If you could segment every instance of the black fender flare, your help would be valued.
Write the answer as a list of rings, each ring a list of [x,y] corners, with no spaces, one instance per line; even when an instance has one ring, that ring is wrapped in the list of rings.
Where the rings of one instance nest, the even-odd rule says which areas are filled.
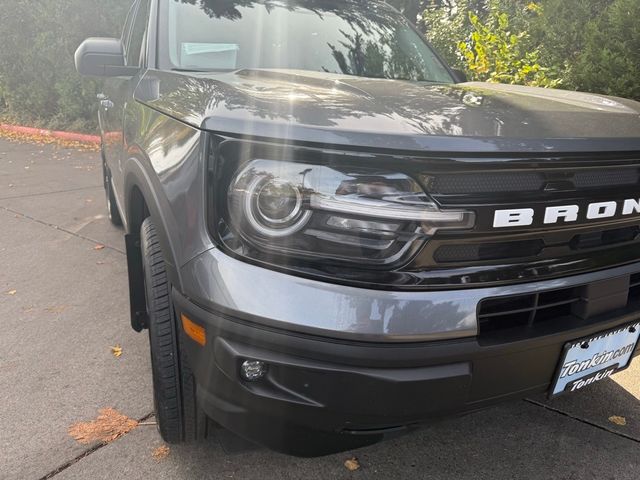
[[[151,168],[149,160],[140,158],[144,154],[138,153],[138,155],[130,156],[126,163],[124,172],[124,203],[126,232],[125,237],[129,282],[130,305],[131,311],[131,323],[134,330],[140,331],[147,327],[146,310],[146,304],[140,245],[140,227],[145,218],[150,216],[155,224],[159,241],[165,260],[167,272],[172,286],[182,292],[182,281],[176,251],[168,233],[168,223],[161,203],[168,204],[168,200],[162,194],[162,186],[156,177],[154,182],[146,168]],[[141,200],[138,195],[142,196]]]

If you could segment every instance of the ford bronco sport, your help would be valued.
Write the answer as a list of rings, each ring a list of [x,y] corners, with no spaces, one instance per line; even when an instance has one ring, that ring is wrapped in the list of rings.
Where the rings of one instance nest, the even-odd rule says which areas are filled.
[[[136,0],[120,39],[90,38],[76,51],[76,68],[83,74],[107,77],[99,108],[105,185],[111,222],[125,226],[132,328],[149,330],[156,410],[161,434],[170,444],[204,437],[209,419],[252,441],[295,455],[314,456],[366,445],[433,418],[478,410],[494,403],[542,392],[554,395],[578,391],[627,367],[638,350],[640,302],[640,104],[629,100],[575,92],[467,82],[462,74],[449,68],[402,15],[383,2],[366,0]]]

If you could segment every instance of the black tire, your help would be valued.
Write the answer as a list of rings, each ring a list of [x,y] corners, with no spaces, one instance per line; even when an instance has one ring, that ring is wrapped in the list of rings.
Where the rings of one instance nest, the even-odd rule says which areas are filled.
[[[155,227],[151,219],[147,218],[143,223],[141,229],[141,241],[151,356],[154,400],[158,428],[162,437],[167,443],[174,444],[197,441],[206,437],[207,431],[207,418],[198,406],[195,393],[196,385],[189,363],[181,348],[176,317],[170,298],[171,286],[166,272],[164,258],[161,251]]]
[[[107,205],[108,217],[111,223],[115,226],[122,226],[122,219],[116,203],[115,197],[112,188],[111,177],[107,168],[103,160],[103,179]]]

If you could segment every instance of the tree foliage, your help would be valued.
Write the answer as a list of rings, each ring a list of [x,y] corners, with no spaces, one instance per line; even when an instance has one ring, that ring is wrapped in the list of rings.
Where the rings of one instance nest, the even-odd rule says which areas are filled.
[[[640,100],[640,0],[388,0],[419,26],[439,52],[455,67],[465,69],[472,79],[564,88],[622,96]],[[0,0],[0,37],[4,41],[0,53],[0,118],[22,123],[58,128],[91,130],[96,128],[96,95],[101,89],[101,81],[83,78],[76,74],[73,63],[73,53],[81,41],[88,36],[118,36],[131,0]],[[249,3],[253,0],[181,0],[189,3],[204,2],[211,5],[212,14],[224,12],[237,3]],[[357,59],[344,57],[345,65],[350,68],[358,67]],[[325,0],[308,0],[309,4],[325,5]]]
[[[0,9],[2,16],[0,23],[0,36],[3,40],[3,47],[0,51],[0,115],[17,122],[60,128],[76,128],[82,130],[94,130],[96,122],[96,95],[101,89],[98,81],[80,77],[75,71],[73,56],[75,50],[82,40],[89,36],[119,36],[129,0],[0,0]]]
[[[574,84],[570,74],[576,61],[584,51],[587,40],[586,29],[592,20],[598,18],[612,2],[612,0],[571,1],[563,0],[543,0],[540,4],[542,8],[542,14],[529,24],[530,44],[539,47],[541,61],[546,64],[553,65],[559,70],[563,72],[563,88],[573,88]]]
[[[560,80],[556,78],[551,69],[540,64],[540,49],[526,49],[530,34],[525,30],[513,31],[508,14],[493,7],[483,22],[475,12],[469,12],[469,19],[472,30],[468,40],[459,42],[458,49],[466,63],[467,67],[474,79],[484,81],[542,87],[555,87],[560,84]],[[532,3],[527,8],[537,15],[542,9],[537,5]]]
[[[573,83],[578,87],[586,87],[592,91],[600,92],[611,95],[616,95],[640,100],[640,2],[636,0],[618,0],[610,5],[596,21],[590,22],[586,29],[584,49],[571,73]]]
[[[571,89],[640,99],[640,2],[635,0],[485,0],[452,0],[448,2],[435,2],[426,8],[420,19],[420,25],[429,39],[451,64],[466,71],[472,79]]]

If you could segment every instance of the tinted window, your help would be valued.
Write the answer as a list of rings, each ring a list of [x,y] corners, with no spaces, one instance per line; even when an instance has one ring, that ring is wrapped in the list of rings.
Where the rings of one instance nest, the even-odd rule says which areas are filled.
[[[140,63],[141,54],[149,18],[150,0],[142,0],[137,12],[131,33],[129,46],[126,52],[126,58],[127,64],[132,66],[141,64]]]
[[[250,68],[311,70],[368,77],[447,82],[453,81],[447,70],[429,47],[400,14],[383,3],[360,0],[298,0],[294,1],[258,0],[219,1],[215,0],[165,0],[162,31],[164,62],[163,67],[190,70],[217,71]]]

